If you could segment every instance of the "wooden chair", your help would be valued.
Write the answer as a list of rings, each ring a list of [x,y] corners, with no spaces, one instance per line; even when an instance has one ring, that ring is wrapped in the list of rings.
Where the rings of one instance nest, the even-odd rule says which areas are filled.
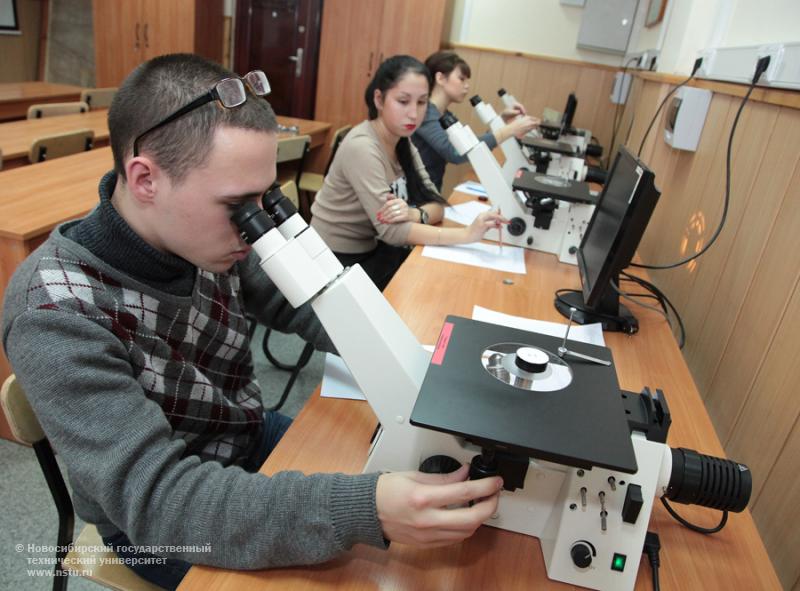
[[[44,117],[57,116],[71,114],[84,113],[89,111],[89,106],[86,102],[80,101],[75,101],[71,102],[34,104],[29,107],[27,114],[27,119],[35,119]]]
[[[352,125],[346,125],[336,130],[332,138],[329,157],[323,174],[312,172],[302,172],[298,184],[299,189],[305,198],[301,210],[307,222],[310,220],[310,208],[316,194],[322,187],[325,175],[327,175],[335,155],[341,143],[347,134],[352,129]]]
[[[80,100],[86,103],[90,109],[105,109],[109,108],[114,97],[118,89],[117,87],[109,87],[105,88],[84,89],[81,93]]]
[[[94,132],[90,129],[80,129],[75,131],[41,137],[34,141],[29,151],[28,158],[31,163],[35,163],[90,150],[93,146]]]
[[[74,511],[70,496],[52,448],[16,377],[12,373],[0,387],[0,404],[16,442],[33,448],[57,510],[59,521],[57,541],[56,563],[54,568],[53,591],[66,591],[69,575],[79,575],[112,589],[136,591],[158,591],[160,588],[142,579],[126,566],[117,562],[117,556],[112,549],[105,546],[94,525],[87,524],[69,552],[64,551],[74,541]]]
[[[330,154],[325,168],[324,173],[303,172],[298,185],[300,191],[304,191],[312,193],[316,193],[321,189],[324,177],[328,172],[339,146],[348,132],[352,129],[352,125],[347,125],[335,131],[331,143]]]
[[[306,156],[309,150],[311,139],[309,135],[301,135],[292,137],[282,138],[278,140],[277,160],[278,164],[290,162],[296,162],[296,172],[283,174],[279,174],[279,182],[283,183],[291,180],[298,184]]]

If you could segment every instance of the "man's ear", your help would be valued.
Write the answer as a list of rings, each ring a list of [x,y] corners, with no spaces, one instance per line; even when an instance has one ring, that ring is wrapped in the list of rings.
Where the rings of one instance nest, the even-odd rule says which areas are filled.
[[[157,192],[158,186],[159,174],[160,170],[151,159],[145,156],[140,156],[129,159],[125,166],[127,179],[128,191],[133,198],[141,204],[151,203],[154,199]]]

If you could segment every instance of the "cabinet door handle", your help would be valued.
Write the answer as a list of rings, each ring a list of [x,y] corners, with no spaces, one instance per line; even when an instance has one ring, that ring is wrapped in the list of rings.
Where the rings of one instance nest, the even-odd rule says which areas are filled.
[[[374,54],[375,53],[371,51],[369,55],[367,78],[371,78],[372,72],[372,65]]]
[[[135,40],[134,49],[138,50],[140,47],[139,32],[140,34],[140,24],[136,22],[135,29]]]
[[[144,43],[145,48],[149,48],[148,29],[148,23],[144,23]]]

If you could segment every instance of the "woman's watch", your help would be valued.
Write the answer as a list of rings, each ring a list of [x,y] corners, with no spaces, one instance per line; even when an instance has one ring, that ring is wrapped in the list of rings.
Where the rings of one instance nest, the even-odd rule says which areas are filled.
[[[428,222],[429,216],[428,212],[421,207],[418,207],[418,208],[420,215],[420,221],[419,223],[423,224],[427,224]]]

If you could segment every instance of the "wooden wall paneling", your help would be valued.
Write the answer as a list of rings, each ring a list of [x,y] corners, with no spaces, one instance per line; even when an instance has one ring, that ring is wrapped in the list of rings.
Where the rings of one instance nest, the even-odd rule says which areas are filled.
[[[720,438],[725,441],[731,437],[730,429],[743,404],[745,395],[750,386],[777,327],[800,269],[800,231],[800,192],[796,190],[800,177],[800,167],[795,166],[787,190],[768,196],[758,190],[755,199],[769,198],[782,201],[771,229],[767,231],[762,251],[750,256],[743,254],[732,260],[732,265],[756,270],[748,285],[733,284],[734,288],[746,290],[731,307],[729,321],[733,326],[727,345],[707,394],[706,404],[713,418]],[[764,174],[780,175],[784,184],[788,176],[785,170],[779,171],[772,167],[773,163],[764,161]]]
[[[758,500],[757,506],[752,512],[771,560],[784,588],[788,589],[793,585],[797,588],[800,575],[800,560],[798,560],[798,550],[800,543],[800,479],[796,477],[800,470],[800,424],[795,423],[790,436],[787,440]]]
[[[604,72],[598,69],[585,67],[580,69],[579,76],[574,89],[578,100],[578,106],[573,123],[575,127],[591,130],[595,136],[594,123],[604,99],[603,91],[604,83]],[[604,146],[604,156],[608,147]]]
[[[731,221],[708,252],[699,258],[684,305],[684,317],[689,333],[684,353],[703,397],[707,394],[707,386],[716,363],[705,359],[712,355],[716,361],[722,354],[722,345],[718,343],[707,351],[699,350],[708,342],[703,339],[704,326],[709,317],[708,303],[714,300],[723,271],[730,255],[730,245],[736,238],[736,229]],[[705,181],[701,183],[701,196],[697,209],[703,213],[706,228],[701,236],[695,237],[704,243],[709,239],[719,223],[725,197],[725,165],[728,140],[740,103],[734,96],[715,95],[711,105],[714,113],[717,105],[724,109],[726,104],[728,111],[724,122],[718,125],[719,136],[712,161],[708,169]],[[742,144],[734,138],[731,163],[734,167],[742,161],[737,160]],[[747,194],[737,189],[737,205]],[[744,129],[744,117],[739,122],[739,133]],[[711,128],[703,130],[704,139],[707,132],[711,132]],[[732,178],[739,178],[737,172],[732,173]],[[743,137],[736,133],[739,140]]]
[[[577,100],[577,106],[576,113],[579,113],[583,108],[587,108],[592,99],[588,97],[580,97],[576,92],[580,75],[580,71],[585,68],[570,64],[560,64],[551,63],[551,67],[556,70],[552,77],[552,84],[548,85],[547,90],[547,106],[562,112],[566,103],[569,94],[575,92]]]
[[[610,142],[613,124],[613,119],[614,107],[609,98],[613,85],[613,71],[601,69],[602,75],[602,84],[597,102],[597,109],[591,130],[606,151]],[[580,97],[578,111],[580,111]]]
[[[678,167],[685,162],[687,171],[682,177],[683,184],[671,186],[669,195],[662,196],[671,204],[673,197],[685,194],[690,207],[681,212],[681,223],[675,235],[671,234],[662,241],[662,246],[669,251],[665,262],[676,261],[698,251],[710,237],[719,219],[712,216],[700,205],[702,199],[719,202],[723,200],[725,160],[724,131],[728,129],[733,119],[730,97],[721,96],[715,98],[710,107],[705,132],[695,153],[685,153]],[[699,268],[706,264],[712,254],[717,254],[720,249],[713,248],[705,256],[682,267],[657,273],[658,277],[675,278],[681,289],[670,292],[670,299],[679,311],[683,311],[691,290],[695,282],[709,279],[711,275],[698,273]],[[689,322],[690,315],[684,314],[684,320]]]
[[[742,347],[734,341],[730,340],[737,318],[768,236],[771,224],[784,192],[777,195],[763,195],[755,183],[760,174],[761,184],[768,181],[764,173],[775,174],[774,163],[781,160],[780,154],[785,148],[770,141],[777,117],[777,107],[757,103],[740,122],[731,168],[731,198],[726,226],[713,248],[715,251],[708,261],[702,261],[700,269],[720,269],[719,275],[691,351],[692,367],[696,381],[707,402],[714,391],[721,392],[713,385],[729,346],[733,345],[734,358]],[[708,191],[701,206],[710,220],[709,234],[720,218],[723,198],[713,196]],[[726,411],[714,417],[720,438],[725,440],[725,434],[742,402],[733,407],[725,403]],[[723,369],[721,387],[727,388]],[[768,152],[772,155],[771,162],[763,156]],[[729,385],[738,388],[742,384],[735,382]],[[724,188],[720,186],[719,195],[724,194]],[[786,291],[779,297],[786,298]],[[726,391],[722,396],[729,397]]]
[[[764,359],[747,394],[747,399],[733,426],[731,436],[725,445],[727,454],[748,465],[753,474],[753,491],[751,505],[752,510],[761,509],[760,496],[772,469],[800,415],[800,406],[797,402],[797,385],[800,381],[800,351],[796,345],[800,326],[800,291],[795,284],[787,307]],[[800,497],[796,500],[800,505]]]
[[[535,59],[531,59],[529,67],[529,71],[525,89],[522,93],[522,97],[515,95],[518,99],[522,101],[529,113],[534,116],[541,117],[545,107],[549,107],[548,100],[548,90],[553,83],[554,78],[557,73],[557,68],[553,62]]]
[[[409,54],[422,61],[439,49],[445,8],[445,0],[404,0],[400,2],[383,2],[383,9],[381,35],[379,41],[379,60],[398,54]]]
[[[470,89],[467,97],[462,104],[469,113],[469,124],[474,132],[479,136],[488,131],[488,126],[482,123],[475,112],[474,106],[473,108],[468,99],[477,94],[486,101],[491,102],[492,96],[497,97],[497,90],[504,84],[502,75],[505,56],[496,53],[484,52],[479,58],[480,77],[473,75],[470,81]]]
[[[523,102],[522,95],[527,86],[529,71],[529,59],[525,57],[508,55],[504,57],[502,73],[500,80],[501,84],[487,92],[487,96],[482,96],[484,101],[490,101],[499,114],[503,110],[502,103],[497,93],[500,88],[503,88],[517,98],[527,109],[528,105]]]

